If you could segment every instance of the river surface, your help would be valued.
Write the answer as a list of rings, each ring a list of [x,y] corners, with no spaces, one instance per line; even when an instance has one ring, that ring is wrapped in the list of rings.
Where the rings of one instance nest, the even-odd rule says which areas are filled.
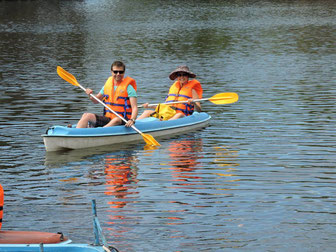
[[[63,232],[75,242],[93,243],[91,200],[96,199],[99,219],[108,242],[122,251],[335,251],[336,245],[336,166],[336,98],[336,2],[332,0],[320,1],[166,1],[136,0],[84,1],[0,1],[0,182],[5,190],[3,229]],[[237,103],[226,105],[215,105],[210,102],[202,102],[203,110],[213,116],[210,125],[205,129],[169,139],[158,139],[162,146],[152,150],[144,149],[144,142],[95,149],[54,153],[46,153],[41,136],[49,126],[75,123],[85,111],[101,113],[101,105],[92,104],[82,90],[62,80],[56,73],[56,66],[61,66],[74,75],[81,84],[98,92],[110,74],[110,65],[115,60],[123,60],[127,66],[126,74],[138,80],[138,103],[162,101],[172,83],[167,76],[180,64],[187,64],[203,85],[205,98],[223,92],[237,92],[240,98]]]

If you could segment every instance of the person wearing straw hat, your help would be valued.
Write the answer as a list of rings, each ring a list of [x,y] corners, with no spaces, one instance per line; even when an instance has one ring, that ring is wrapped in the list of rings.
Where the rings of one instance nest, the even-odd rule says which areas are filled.
[[[195,99],[202,99],[203,90],[201,84],[198,80],[189,78],[194,78],[197,76],[192,72],[190,71],[188,66],[182,65],[169,74],[169,78],[172,80],[176,80],[170,88],[165,103],[172,103],[170,107],[177,111],[169,120],[172,120],[180,118],[191,115],[194,111],[201,112],[201,107],[200,102],[194,102]],[[156,110],[146,110],[137,118],[142,119],[151,116],[157,112],[157,108],[158,107],[149,107],[147,103],[141,105],[142,107],[147,108],[155,108]],[[174,104],[173,103],[179,101],[188,101],[184,103]]]

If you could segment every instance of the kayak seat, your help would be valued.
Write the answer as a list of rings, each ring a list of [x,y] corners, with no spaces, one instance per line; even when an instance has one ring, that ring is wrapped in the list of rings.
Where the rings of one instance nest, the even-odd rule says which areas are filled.
[[[68,238],[66,237],[61,233],[37,232],[39,231],[0,231],[0,244],[41,244],[39,243],[47,244],[51,244],[60,243],[68,240]]]
[[[147,117],[142,119],[136,120],[139,122],[148,122],[157,121],[160,119],[153,117]]]

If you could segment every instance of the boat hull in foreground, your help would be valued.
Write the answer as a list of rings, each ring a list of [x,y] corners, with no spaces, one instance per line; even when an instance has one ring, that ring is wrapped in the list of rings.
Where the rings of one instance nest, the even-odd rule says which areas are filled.
[[[0,244],[0,252],[4,251],[9,252],[13,251],[18,252],[18,251],[23,252],[36,252],[40,251],[47,252],[56,252],[60,251],[65,252],[74,252],[78,251],[83,252],[104,252],[109,251],[105,249],[101,246],[97,246],[85,244]],[[110,250],[111,251],[116,251],[114,250]]]
[[[79,244],[71,243],[72,241],[66,237],[61,233],[54,233],[34,231],[0,231],[0,252],[9,252],[13,251],[18,252],[38,252],[36,251],[45,252],[60,252],[58,251],[67,252],[104,252],[108,251],[113,252],[119,252],[116,248],[108,245],[104,236],[97,216],[96,205],[96,201],[92,200],[93,223],[94,227],[95,242],[92,244]]]
[[[143,141],[143,137],[131,128],[128,128],[124,126],[120,126],[79,129],[60,126],[53,126],[47,130],[46,134],[42,135],[45,145],[46,151],[57,151],[67,149],[74,149],[89,148],[107,145],[129,142]],[[189,132],[206,127],[211,119],[211,116],[204,112],[199,113],[195,112],[193,115],[175,120],[165,121],[161,121],[152,117],[137,121],[135,125],[141,132],[150,134],[154,137],[172,136],[180,134],[185,132]]]

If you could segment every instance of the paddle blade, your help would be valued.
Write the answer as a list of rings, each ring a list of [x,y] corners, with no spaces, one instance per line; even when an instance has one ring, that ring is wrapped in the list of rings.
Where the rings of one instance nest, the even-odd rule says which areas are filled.
[[[216,104],[228,104],[237,102],[239,98],[238,94],[234,93],[219,93],[208,99],[213,103]]]
[[[147,144],[144,146],[144,150],[149,151],[153,151],[159,148],[159,146],[155,146]]]
[[[147,145],[156,146],[160,146],[160,145],[154,138],[154,137],[149,134],[145,134],[143,133],[141,134],[143,138]]]
[[[63,67],[57,66],[57,72],[60,77],[66,81],[72,84],[72,85],[79,86],[79,84],[75,77],[71,74],[62,68]]]

